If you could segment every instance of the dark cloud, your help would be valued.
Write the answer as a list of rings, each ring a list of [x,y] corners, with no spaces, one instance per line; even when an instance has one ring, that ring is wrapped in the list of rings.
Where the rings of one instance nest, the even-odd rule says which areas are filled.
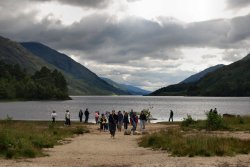
[[[91,67],[95,72],[103,68],[102,76],[111,76],[110,78],[115,79],[137,85],[152,87],[156,88],[171,83],[177,83],[189,75],[191,71],[176,71],[172,70],[180,67],[184,55],[181,51],[182,48],[216,48],[228,50],[221,59],[228,61],[233,61],[242,57],[242,49],[249,48],[250,42],[250,15],[243,16],[231,19],[222,19],[191,23],[185,24],[172,19],[160,17],[158,22],[132,17],[117,21],[114,17],[104,14],[100,15],[96,14],[87,16],[71,25],[66,26],[62,24],[60,20],[52,19],[49,15],[40,21],[36,21],[37,11],[26,12],[26,13],[21,12],[23,8],[29,5],[29,1],[24,0],[22,5],[8,1],[0,2],[0,35],[19,41],[35,41],[43,43],[58,50],[66,51],[67,54],[72,54],[77,55],[80,63],[89,62],[95,62]],[[108,1],[61,1],[61,3],[99,8],[104,7],[101,2],[108,3]],[[204,53],[202,58],[212,58],[215,56]],[[115,65],[115,68],[106,67],[109,65]],[[167,71],[174,71],[172,74]],[[149,79],[144,79],[147,75]],[[11,12],[15,9],[15,13]]]
[[[229,9],[233,9],[244,8],[250,5],[250,1],[248,0],[227,0],[228,6]]]
[[[112,0],[31,0],[29,1],[45,2],[45,1],[50,2],[58,2],[58,3],[70,5],[75,6],[81,7],[96,8],[104,8],[108,6],[111,1]]]
[[[62,26],[59,20],[52,20],[45,18],[40,22],[34,22],[34,13],[29,14],[24,14],[12,19],[5,18],[1,18],[0,30],[2,35],[21,41],[39,41],[57,49],[64,50],[78,51],[82,53],[86,59],[109,63],[126,63],[132,60],[138,60],[144,57],[150,57],[164,60],[171,59],[178,59],[182,57],[182,53],[178,51],[178,48],[185,47],[204,47],[227,48],[231,48],[244,46],[249,41],[250,33],[250,15],[240,17],[226,20],[215,20],[188,24],[184,24],[169,22],[164,22],[161,24],[155,22],[137,18],[130,18],[117,22],[113,20],[107,15],[93,15],[83,18],[80,22],[67,26]]]

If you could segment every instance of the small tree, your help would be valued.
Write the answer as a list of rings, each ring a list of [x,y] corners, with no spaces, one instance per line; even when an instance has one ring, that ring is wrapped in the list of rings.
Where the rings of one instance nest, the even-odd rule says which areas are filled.
[[[223,128],[223,119],[221,115],[216,112],[212,111],[210,111],[206,113],[207,118],[206,122],[206,126],[207,130],[215,130]]]

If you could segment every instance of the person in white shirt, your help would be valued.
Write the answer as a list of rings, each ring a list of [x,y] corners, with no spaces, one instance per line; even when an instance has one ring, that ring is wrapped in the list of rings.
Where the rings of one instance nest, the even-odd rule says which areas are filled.
[[[66,110],[65,117],[65,125],[69,125],[67,126],[71,125],[70,119],[70,115],[69,110]]]
[[[52,122],[55,123],[56,115],[57,117],[56,111],[53,110],[51,114]]]

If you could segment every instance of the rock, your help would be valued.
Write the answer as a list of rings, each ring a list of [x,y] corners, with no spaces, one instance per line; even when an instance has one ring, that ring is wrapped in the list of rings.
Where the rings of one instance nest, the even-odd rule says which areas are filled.
[[[124,135],[130,135],[131,133],[131,131],[127,129],[124,131]]]

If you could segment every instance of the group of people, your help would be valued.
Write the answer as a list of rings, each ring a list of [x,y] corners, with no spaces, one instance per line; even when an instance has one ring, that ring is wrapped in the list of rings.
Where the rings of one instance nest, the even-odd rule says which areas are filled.
[[[131,130],[134,134],[137,128],[138,120],[140,120],[140,129],[144,131],[146,123],[147,121],[147,117],[143,110],[138,116],[132,109],[129,113],[125,111],[122,112],[118,110],[117,114],[113,109],[111,113],[107,111],[107,112],[100,115],[99,111],[95,111],[95,121],[97,125],[98,123],[100,127],[100,131],[110,131],[111,137],[114,138],[116,130],[116,129],[121,132],[123,126],[126,131],[128,129],[128,125],[131,124],[132,126]],[[78,116],[81,123],[83,119],[83,115],[85,115],[85,123],[88,123],[89,115],[90,114],[88,110],[88,108],[87,107],[85,111],[84,114],[82,110],[79,111]],[[71,125],[70,116],[69,110],[66,110],[65,115],[65,125],[69,126]],[[55,122],[55,120],[57,116],[56,111],[52,111],[51,118],[52,116],[52,122]]]
[[[142,131],[146,128],[145,127],[147,121],[147,117],[143,110],[141,112],[138,118],[138,115],[132,109],[129,113],[125,111],[122,112],[118,110],[117,114],[113,109],[111,113],[107,111],[105,112],[107,113],[102,113],[101,116],[99,111],[96,111],[94,115],[96,124],[99,124],[100,128],[100,131],[110,131],[111,137],[114,138],[116,130],[117,129],[120,133],[122,129],[123,126],[125,131],[126,130],[128,129],[128,125],[130,124],[132,125],[131,132],[134,134],[137,128],[138,120],[140,120],[140,128]],[[85,115],[85,123],[88,123],[89,115],[90,114],[88,110],[88,108],[87,107],[84,113],[80,108],[80,110],[78,114],[78,116],[81,123],[83,119],[83,115]],[[69,110],[66,110],[65,115],[65,123],[66,127],[71,125],[70,116]],[[51,118],[52,116],[52,122],[55,122],[56,116],[57,116],[56,111],[52,111]],[[172,110],[170,110],[170,113],[169,122],[172,121],[173,123],[173,115],[174,115]],[[215,112],[217,112],[216,110],[215,108]]]
[[[82,122],[83,114],[85,115],[85,123],[88,123],[89,116],[89,112],[87,107],[84,113],[83,112],[80,108],[80,110],[78,116],[79,116],[80,122]],[[70,116],[71,118],[69,110],[66,110],[65,115],[65,121],[64,125],[68,125],[67,126],[71,125]],[[53,110],[51,114],[52,122],[53,123],[55,123],[55,120],[57,116],[57,114],[55,110]]]

